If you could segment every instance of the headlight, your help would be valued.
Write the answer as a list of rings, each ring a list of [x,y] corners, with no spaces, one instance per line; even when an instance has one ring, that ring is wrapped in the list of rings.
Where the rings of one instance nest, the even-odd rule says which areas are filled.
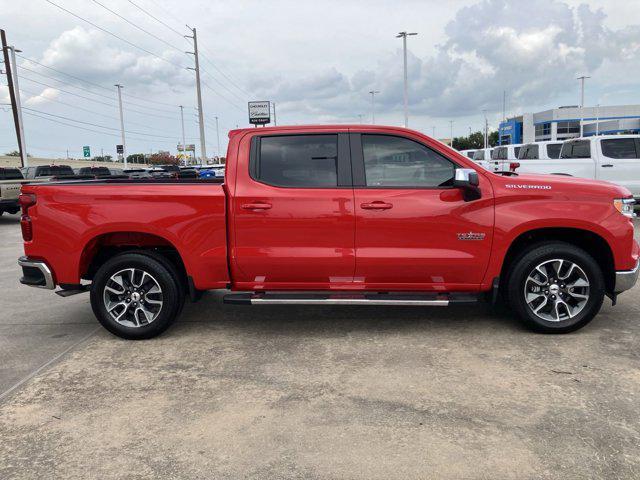
[[[628,217],[632,218],[636,216],[634,212],[634,208],[635,200],[631,198],[626,198],[624,199],[614,199],[614,207],[622,214]]]

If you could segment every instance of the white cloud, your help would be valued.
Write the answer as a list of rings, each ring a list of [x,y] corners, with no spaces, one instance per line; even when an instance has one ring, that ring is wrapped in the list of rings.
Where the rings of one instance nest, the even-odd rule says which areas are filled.
[[[52,88],[45,88],[40,94],[31,96],[24,101],[25,105],[31,106],[35,106],[44,104],[49,103],[54,100],[58,97],[60,92],[56,89]]]

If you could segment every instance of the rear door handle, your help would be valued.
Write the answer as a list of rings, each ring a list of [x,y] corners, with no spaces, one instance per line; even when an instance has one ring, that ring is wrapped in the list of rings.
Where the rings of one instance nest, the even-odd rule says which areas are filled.
[[[267,210],[272,208],[272,205],[268,203],[258,202],[254,202],[256,203],[249,203],[240,205],[242,209],[247,210]]]
[[[604,168],[609,168],[615,166],[612,164],[604,164],[600,166]]]
[[[385,210],[390,209],[394,206],[392,204],[380,201],[373,201],[375,202],[365,203],[363,203],[359,206],[363,209],[368,210]]]

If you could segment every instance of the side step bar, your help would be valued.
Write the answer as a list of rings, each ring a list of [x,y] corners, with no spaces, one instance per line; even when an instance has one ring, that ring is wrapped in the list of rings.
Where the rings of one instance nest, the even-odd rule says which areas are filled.
[[[300,292],[285,293],[279,292],[259,292],[257,293],[238,293],[228,294],[223,297],[223,302],[227,304],[246,305],[361,305],[383,306],[387,305],[410,306],[446,306],[454,304],[463,304],[476,303],[480,300],[476,293],[426,294],[404,293],[309,293]]]

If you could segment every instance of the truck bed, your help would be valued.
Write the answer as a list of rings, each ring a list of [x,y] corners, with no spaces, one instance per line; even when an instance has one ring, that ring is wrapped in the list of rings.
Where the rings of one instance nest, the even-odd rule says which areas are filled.
[[[25,254],[31,258],[47,259],[58,284],[79,284],[82,278],[89,278],[95,254],[101,247],[175,249],[196,289],[223,288],[228,282],[226,224],[225,216],[226,196],[222,179],[201,180],[161,179],[130,180],[124,179],[87,181],[61,181],[42,184],[28,184],[23,186],[22,193],[36,195],[36,204],[29,209],[33,230],[33,241],[25,241]]]

